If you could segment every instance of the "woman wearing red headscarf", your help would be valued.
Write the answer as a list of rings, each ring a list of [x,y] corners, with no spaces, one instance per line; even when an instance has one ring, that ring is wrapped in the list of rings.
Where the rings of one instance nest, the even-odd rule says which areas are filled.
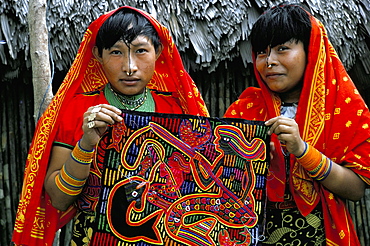
[[[255,74],[260,88],[248,87],[228,109],[224,117],[242,118],[250,120],[263,120],[270,127],[272,156],[267,183],[268,204],[266,214],[265,239],[261,239],[263,245],[360,245],[349,213],[345,205],[345,199],[358,200],[364,195],[364,190],[370,183],[370,112],[344,68],[328,39],[324,26],[315,18],[299,6],[289,5],[272,7],[259,17],[252,29],[251,40],[253,49]]]
[[[187,114],[209,116],[206,107],[194,83],[184,68],[180,56],[168,30],[147,13],[131,7],[122,7],[101,16],[88,27],[80,46],[77,56],[60,88],[48,108],[39,120],[30,150],[25,173],[23,188],[18,209],[12,241],[17,245],[52,245],[56,231],[74,217],[78,209],[72,242],[78,245],[87,244],[91,238],[94,228],[87,225],[94,219],[95,197],[90,194],[80,196],[85,191],[92,161],[95,154],[95,147],[104,131],[111,125],[122,121],[120,108],[127,110],[176,114]]]

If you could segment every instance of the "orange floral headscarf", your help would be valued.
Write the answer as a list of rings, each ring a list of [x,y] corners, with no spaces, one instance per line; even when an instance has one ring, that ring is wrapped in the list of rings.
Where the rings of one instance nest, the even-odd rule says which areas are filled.
[[[116,12],[124,8],[131,9],[138,12],[148,19],[157,31],[164,49],[156,62],[155,71],[152,80],[148,83],[149,88],[165,92],[172,92],[178,96],[183,112],[187,114],[209,116],[204,102],[198,90],[190,76],[185,70],[179,53],[167,28],[163,26],[148,13],[128,6],[124,6],[101,16],[90,25],[85,33],[76,57],[66,77],[52,101],[38,122],[27,160],[22,190],[15,223],[12,241],[17,245],[52,245],[56,231],[69,221],[75,215],[75,209],[72,205],[68,210],[63,212],[52,207],[49,197],[43,188],[44,181],[53,141],[57,130],[58,122],[58,116],[62,114],[68,101],[78,93],[97,90],[108,82],[99,63],[92,54],[92,50],[99,29],[106,19]]]

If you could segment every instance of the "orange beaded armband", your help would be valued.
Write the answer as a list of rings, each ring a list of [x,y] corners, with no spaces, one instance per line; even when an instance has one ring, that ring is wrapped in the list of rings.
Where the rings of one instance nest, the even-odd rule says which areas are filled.
[[[331,170],[333,164],[331,160],[316,149],[306,143],[306,147],[303,153],[303,154],[296,158],[299,164],[301,164],[308,172],[310,176],[314,179],[319,181],[323,181],[329,174]]]
[[[67,171],[64,164],[63,166],[59,173],[55,177],[55,181],[56,185],[60,191],[61,190],[64,193],[71,196],[75,196],[80,194],[84,185],[86,181],[86,179],[77,179],[67,172]]]
[[[80,145],[80,141],[78,141],[77,145],[76,145],[71,153],[71,158],[76,162],[80,164],[87,165],[91,163],[94,155],[95,149],[94,149],[90,151],[83,149]]]

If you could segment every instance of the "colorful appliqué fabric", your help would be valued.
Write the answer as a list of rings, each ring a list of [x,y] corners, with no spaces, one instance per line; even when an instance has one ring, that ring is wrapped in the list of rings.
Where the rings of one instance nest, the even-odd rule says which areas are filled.
[[[79,221],[86,219],[91,229],[82,228],[74,232],[74,242],[78,245],[90,237],[90,245],[138,245],[255,245],[263,231],[262,221],[265,205],[265,191],[268,166],[267,144],[268,140],[267,128],[261,121],[249,121],[238,119],[224,119],[183,115],[133,112],[123,112],[123,124],[116,124],[103,135],[97,149],[97,153],[87,185],[79,204],[82,213],[77,217]],[[94,210],[96,215],[93,225],[89,221]]]

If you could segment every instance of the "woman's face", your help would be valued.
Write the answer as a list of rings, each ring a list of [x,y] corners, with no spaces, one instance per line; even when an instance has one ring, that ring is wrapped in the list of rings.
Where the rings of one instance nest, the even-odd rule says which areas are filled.
[[[94,52],[95,56],[101,63],[105,74],[113,89],[121,94],[130,95],[134,95],[142,93],[154,74],[156,59],[160,56],[161,49],[156,53],[152,43],[146,36],[139,36],[131,42],[128,47],[122,40],[117,41],[110,49],[103,49],[101,56],[98,53],[97,47],[94,48]]]
[[[288,102],[298,102],[302,87],[302,83],[306,65],[306,55],[303,43],[300,41],[291,40],[283,44],[271,48],[269,47],[265,50],[258,53],[256,59],[256,67],[262,79],[271,91],[278,93],[283,101]]]

